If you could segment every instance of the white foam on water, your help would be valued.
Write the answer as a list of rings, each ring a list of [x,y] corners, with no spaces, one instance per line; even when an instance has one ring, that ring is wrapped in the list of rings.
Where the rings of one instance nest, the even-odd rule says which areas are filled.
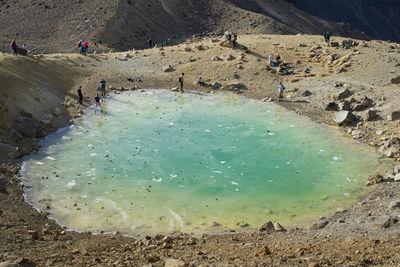
[[[270,132],[269,131],[268,135],[273,136],[274,136],[274,133]]]
[[[38,165],[43,165],[43,162],[38,161],[34,162]]]
[[[226,162],[224,161],[219,162],[222,164],[223,164]]]
[[[349,195],[349,193],[344,193],[343,192],[344,196],[348,197]]]
[[[338,161],[339,159],[339,158],[335,156],[332,158],[334,161]]]
[[[234,185],[239,185],[237,182],[232,181],[230,182]]]
[[[223,172],[219,171],[213,171],[211,172],[221,174]]]
[[[211,132],[211,130],[209,129],[207,129],[203,131],[207,132]]]
[[[346,178],[347,181],[350,182],[351,182],[351,179],[350,178]]]
[[[76,182],[77,181],[73,180],[66,185],[68,186],[66,187],[71,188],[76,186]]]
[[[171,179],[172,178],[175,178],[179,175],[175,174],[170,174]]]
[[[49,160],[53,161],[57,160],[54,158],[49,156],[45,157]]]
[[[96,153],[91,153],[90,155],[91,157],[99,155]]]

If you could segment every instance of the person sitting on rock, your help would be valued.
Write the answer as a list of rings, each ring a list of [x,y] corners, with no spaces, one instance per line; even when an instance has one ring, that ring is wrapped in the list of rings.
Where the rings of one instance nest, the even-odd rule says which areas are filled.
[[[279,72],[281,72],[283,74],[288,74],[287,69],[283,62],[282,61],[279,65]]]
[[[269,57],[269,63],[270,65],[275,67],[276,65],[277,67],[277,64],[274,60],[274,56],[272,53]]]
[[[280,59],[281,59],[280,55],[278,54],[275,59],[278,64],[280,63]]]
[[[201,86],[204,86],[205,84],[204,80],[200,75],[198,82]]]

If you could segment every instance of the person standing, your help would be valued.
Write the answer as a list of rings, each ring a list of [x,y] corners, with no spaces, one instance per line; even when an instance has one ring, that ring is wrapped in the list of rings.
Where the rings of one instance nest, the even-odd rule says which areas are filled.
[[[148,41],[149,47],[152,48],[152,41],[150,37],[149,36]]]
[[[81,89],[82,91],[82,86],[78,86],[80,87],[77,89],[78,96],[79,98],[79,102],[82,106],[83,104],[83,97],[82,93]]]
[[[10,45],[11,49],[13,50],[13,54],[16,55],[17,55],[17,47],[15,39],[14,38]]]
[[[280,82],[278,88],[279,94],[279,98],[278,102],[282,102],[283,94],[283,90],[284,92],[285,86],[281,83],[283,82]]]
[[[184,73],[182,73],[179,77],[180,89],[183,93],[184,92],[183,87],[184,77]]]
[[[99,83],[100,83],[100,87],[99,85],[101,91],[102,97],[106,97],[106,82],[102,77]]]
[[[99,106],[102,113],[103,111],[101,104],[101,101],[99,96],[98,94],[94,97],[95,103],[95,114],[97,110],[97,106]]]

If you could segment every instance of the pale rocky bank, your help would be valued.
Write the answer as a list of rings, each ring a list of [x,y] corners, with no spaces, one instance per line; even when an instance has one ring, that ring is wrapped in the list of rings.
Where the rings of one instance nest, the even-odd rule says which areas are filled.
[[[331,266],[400,265],[400,166],[400,44],[377,41],[363,41],[343,42],[343,38],[333,38],[338,47],[326,47],[321,37],[304,35],[289,36],[269,35],[243,35],[237,40],[249,50],[223,48],[214,38],[196,39],[176,46],[115,53],[94,53],[90,50],[88,56],[73,54],[36,55],[25,57],[0,54],[0,155],[1,165],[0,188],[0,262],[9,261],[9,266],[130,266]],[[286,87],[284,100],[281,105],[315,121],[336,127],[353,138],[369,145],[393,160],[393,169],[385,173],[371,173],[368,183],[373,188],[368,196],[350,207],[343,207],[336,212],[315,219],[316,223],[308,228],[290,228],[285,231],[278,231],[269,224],[257,232],[192,235],[188,233],[130,238],[117,233],[96,235],[67,231],[48,218],[45,212],[38,212],[25,202],[18,172],[22,156],[40,149],[37,140],[66,125],[82,114],[83,109],[91,104],[101,77],[108,81],[108,93],[153,88],[172,88],[177,86],[179,74],[185,72],[185,90],[211,92],[223,91],[229,94],[238,94],[268,102],[277,100],[277,86],[282,80]],[[280,54],[289,71],[289,75],[280,75],[275,68],[269,66],[268,57],[271,53]],[[79,85],[83,86],[84,107],[78,105],[76,91]],[[195,83],[200,75],[205,79],[207,86],[201,87]]]

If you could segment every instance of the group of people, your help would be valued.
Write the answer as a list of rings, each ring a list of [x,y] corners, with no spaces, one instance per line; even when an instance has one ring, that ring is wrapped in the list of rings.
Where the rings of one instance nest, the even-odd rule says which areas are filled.
[[[288,71],[283,61],[281,61],[281,58],[279,54],[276,56],[275,56],[272,54],[271,54],[268,59],[269,59],[269,64],[274,67],[279,67],[279,72],[285,75],[288,74]]]
[[[24,43],[21,48],[17,46],[16,41],[14,38],[10,44],[10,47],[12,51],[13,55],[17,56],[19,54],[23,55],[27,55],[27,51]]]
[[[105,99],[106,95],[106,82],[102,77],[101,80],[99,82],[99,86],[98,88],[101,92],[101,96],[98,93],[94,98],[95,110],[95,114],[97,111],[97,107],[99,107],[101,112],[103,112],[103,109],[101,105],[101,97],[104,99]],[[82,106],[83,105],[83,101],[82,86],[79,86],[79,87],[77,90],[79,102]]]
[[[87,52],[89,47],[89,44],[86,40],[85,42],[82,40],[80,40],[77,46],[78,46],[80,54],[85,55],[86,55]]]

